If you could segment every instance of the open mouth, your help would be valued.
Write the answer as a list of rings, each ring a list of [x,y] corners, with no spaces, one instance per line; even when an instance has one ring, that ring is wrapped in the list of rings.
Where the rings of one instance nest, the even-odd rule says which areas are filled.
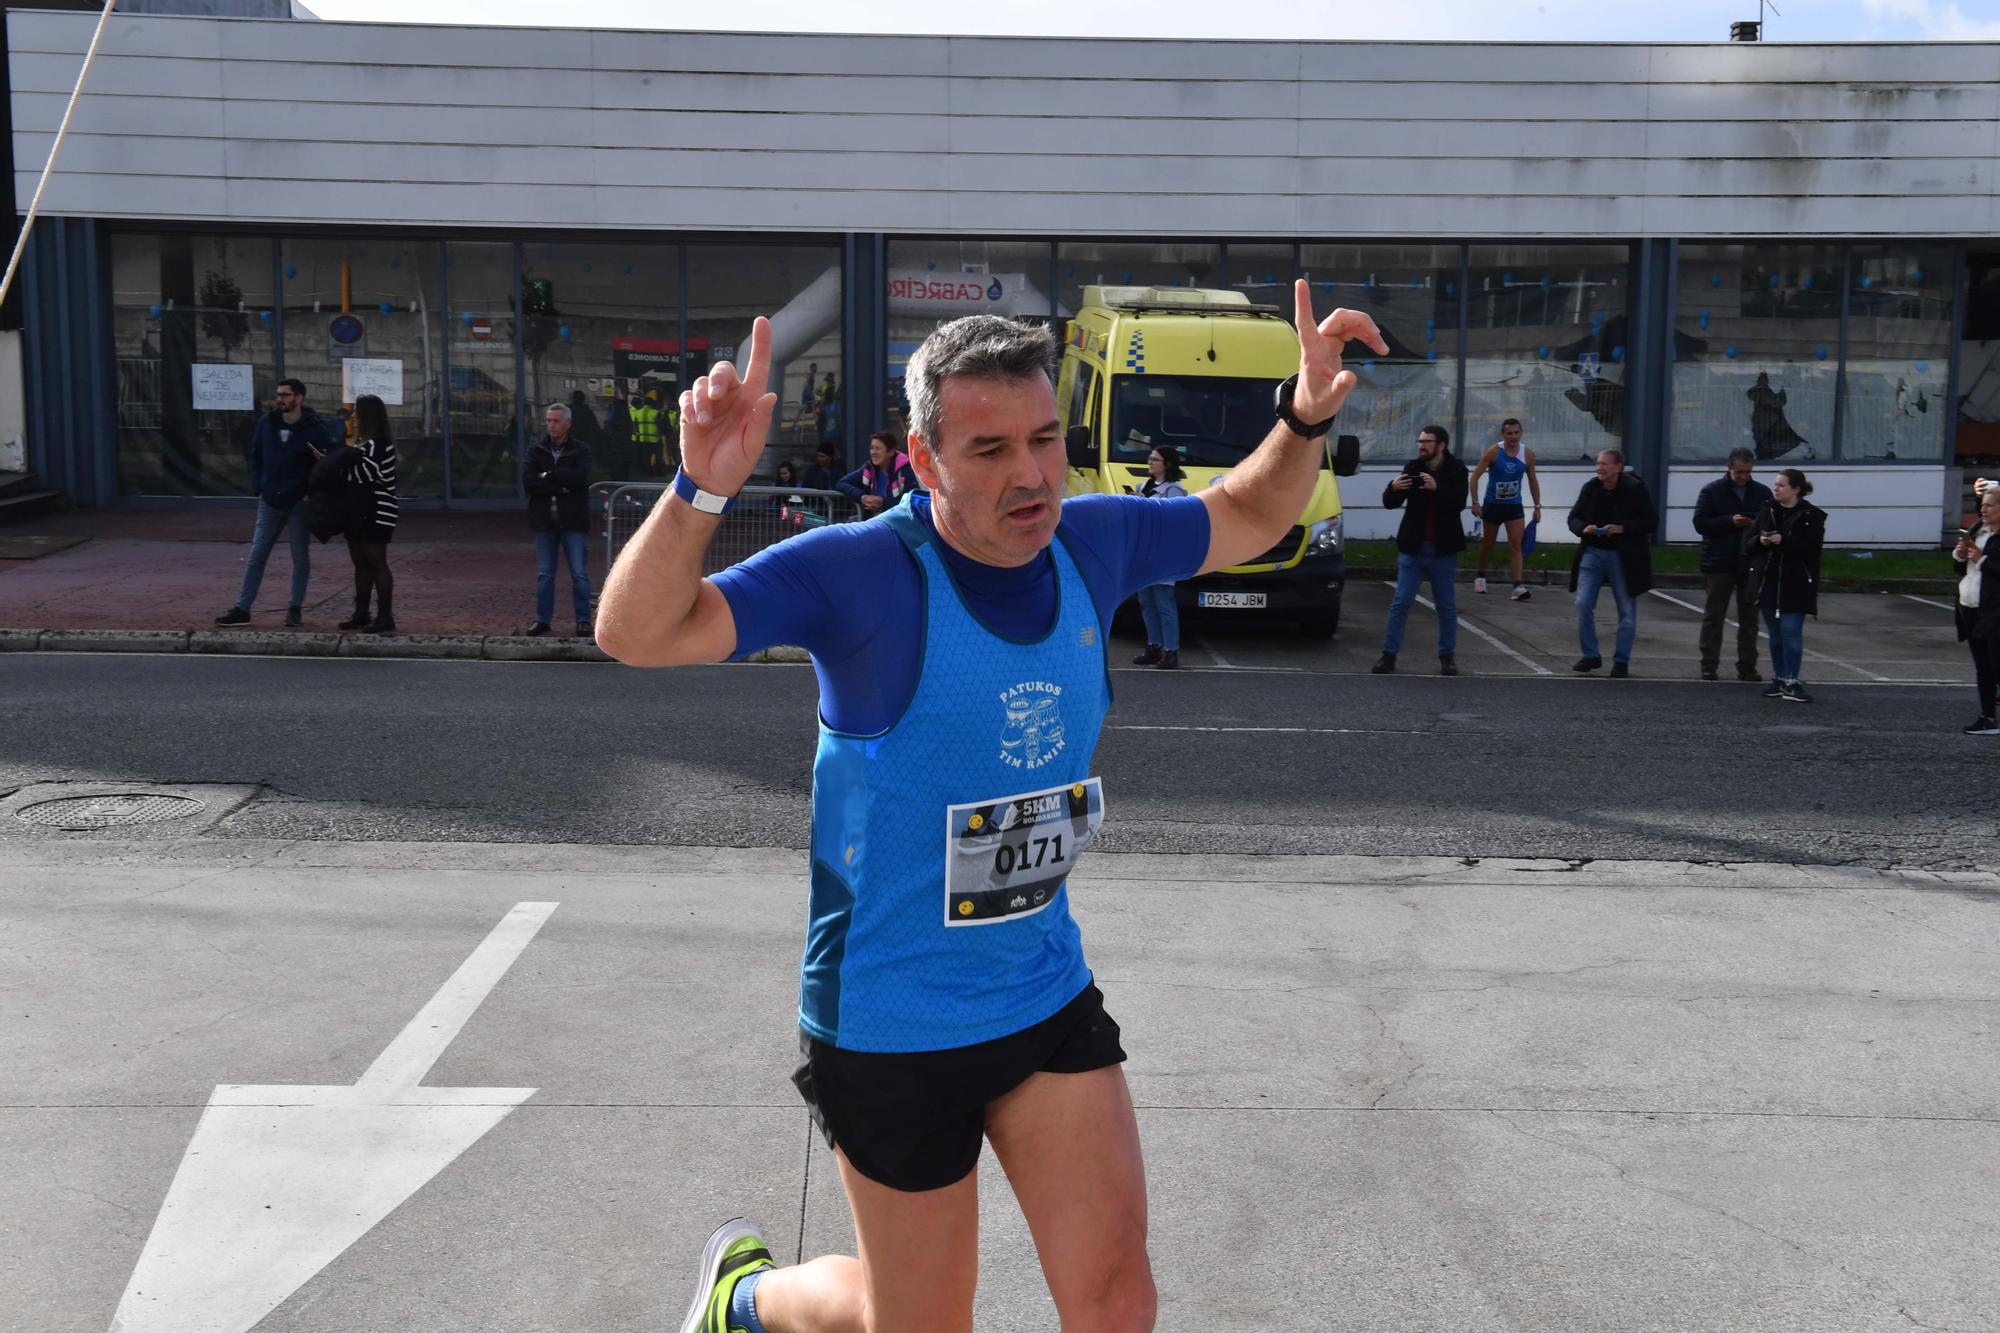
[[[1029,504],[1019,506],[1006,510],[1004,516],[1009,522],[1018,526],[1031,526],[1041,521],[1049,508],[1045,502],[1037,501]]]

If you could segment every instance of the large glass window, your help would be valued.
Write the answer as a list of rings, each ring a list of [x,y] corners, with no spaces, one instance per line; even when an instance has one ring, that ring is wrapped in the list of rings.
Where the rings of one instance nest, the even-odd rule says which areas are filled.
[[[790,459],[809,467],[815,446],[823,440],[845,441],[847,413],[858,413],[861,436],[885,426],[881,405],[853,403],[847,389],[841,355],[842,282],[840,253],[835,246],[734,244],[687,246],[689,354],[697,374],[713,360],[738,359],[757,314],[771,319],[773,365],[769,385],[783,407],[756,475],[772,476],[778,462]],[[807,381],[813,385],[812,407],[804,411]]]
[[[626,480],[666,475],[677,462],[674,425],[683,376],[677,246],[533,243],[524,252],[523,285],[530,309],[524,319],[529,406],[533,409],[530,439],[541,436],[546,406],[559,401],[572,407],[573,433],[592,449],[594,479]],[[705,354],[695,354],[691,368],[696,375],[708,368]]]
[[[116,234],[112,240],[112,335],[115,361],[117,462],[120,494],[167,496],[240,496],[249,494],[249,444],[259,413],[271,410],[277,375],[275,358],[272,243],[268,238],[175,234]]]
[[[1855,245],[1849,256],[1848,331],[1839,458],[1845,461],[1937,461],[1943,458],[1952,413],[1946,397],[1953,319],[1953,251],[1937,244]]]
[[[520,495],[516,456],[517,384],[515,352],[520,333],[515,316],[513,245],[501,242],[450,242],[447,247],[449,369],[444,393],[451,423],[451,496],[460,499],[511,499]],[[532,423],[539,435],[540,417]]]
[[[305,382],[309,405],[330,419],[361,392],[383,397],[398,450],[398,491],[407,498],[441,498],[445,493],[442,403],[444,315],[441,304],[439,243],[374,237],[291,239],[282,242],[285,374]]]
[[[1243,461],[1271,432],[1271,380],[1148,374],[1114,376],[1111,410],[1111,455],[1114,461],[1144,463],[1154,447],[1173,445],[1184,464],[1227,468]]]
[[[888,246],[886,428],[901,432],[906,428],[908,404],[903,382],[908,359],[928,334],[940,324],[967,314],[990,313],[1046,323],[1054,312],[1048,288],[1052,252],[1049,241],[894,238]],[[794,410],[809,410],[801,401]]]
[[[1629,343],[1627,297],[1630,255],[1625,245],[1483,245],[1470,248],[1463,458],[1499,440],[1502,422],[1510,417],[1522,421],[1525,441],[1543,463],[1590,462],[1605,448],[1623,448],[1625,433],[1625,374]]]
[[[1675,463],[1721,463],[1734,447],[1753,447],[1759,459],[1799,462],[1832,457],[1834,404],[1839,360],[1841,254],[1833,244],[1685,244],[1680,247],[1675,325],[1671,452]]]
[[[1301,274],[1310,284],[1316,318],[1323,319],[1342,306],[1367,312],[1382,330],[1391,353],[1384,358],[1357,344],[1350,345],[1347,360],[1359,382],[1342,410],[1335,432],[1359,436],[1364,459],[1390,460],[1414,456],[1416,435],[1428,423],[1454,429],[1458,387],[1460,248],[1456,246],[1326,244],[1301,248]],[[1290,318],[1294,303],[1289,289],[1269,296]]]
[[[1252,303],[1276,305],[1289,315],[1292,309],[1292,285],[1297,275],[1297,249],[1294,245],[1263,242],[1231,242],[1225,247],[1223,264],[1226,287],[1243,293]]]

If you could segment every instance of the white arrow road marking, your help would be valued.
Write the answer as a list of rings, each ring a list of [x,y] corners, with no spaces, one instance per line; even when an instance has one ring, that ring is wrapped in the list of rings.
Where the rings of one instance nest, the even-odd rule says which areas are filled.
[[[245,1333],[538,1090],[419,1087],[422,1079],[559,904],[518,903],[353,1086],[218,1086],[200,1120],[111,1324],[112,1333]]]

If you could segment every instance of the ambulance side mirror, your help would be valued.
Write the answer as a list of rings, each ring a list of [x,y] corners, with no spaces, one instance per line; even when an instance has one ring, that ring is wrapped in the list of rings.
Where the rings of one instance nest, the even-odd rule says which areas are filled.
[[[1095,469],[1098,465],[1094,441],[1090,429],[1086,424],[1080,423],[1068,427],[1065,437],[1067,460],[1070,467],[1081,469]]]
[[[1333,470],[1336,476],[1343,477],[1355,475],[1358,471],[1360,459],[1360,441],[1358,436],[1347,434],[1338,436],[1334,454]]]

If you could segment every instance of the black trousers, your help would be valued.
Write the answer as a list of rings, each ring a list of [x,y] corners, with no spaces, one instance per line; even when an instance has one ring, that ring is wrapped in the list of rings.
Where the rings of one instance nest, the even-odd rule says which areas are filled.
[[[2000,665],[2000,640],[1969,638],[1966,642],[1971,653],[1975,668],[1975,678],[1980,704],[1980,716],[1987,718],[1996,717],[1996,669]]]

